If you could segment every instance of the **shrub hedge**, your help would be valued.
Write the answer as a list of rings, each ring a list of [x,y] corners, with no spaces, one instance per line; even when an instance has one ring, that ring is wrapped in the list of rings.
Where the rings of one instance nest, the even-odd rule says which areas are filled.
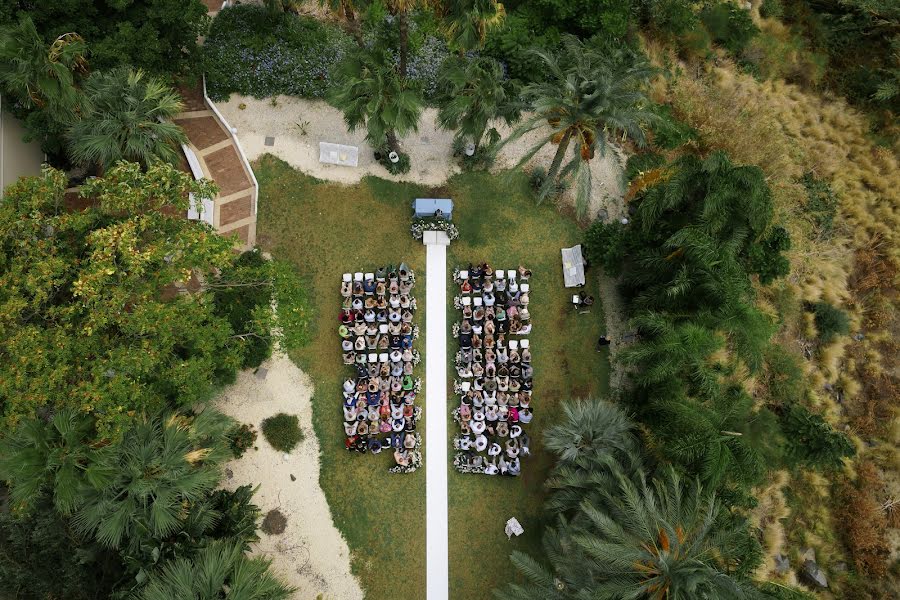
[[[263,435],[270,445],[275,449],[282,452],[290,452],[303,438],[303,433],[299,426],[298,416],[294,415],[289,415],[285,413],[279,413],[262,421],[261,427]]]

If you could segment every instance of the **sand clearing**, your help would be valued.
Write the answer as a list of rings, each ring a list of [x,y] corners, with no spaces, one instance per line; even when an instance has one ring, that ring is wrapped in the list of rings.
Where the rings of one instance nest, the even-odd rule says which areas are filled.
[[[249,449],[242,458],[228,462],[224,486],[231,489],[247,484],[260,485],[254,500],[264,513],[277,507],[287,518],[288,524],[284,534],[269,536],[260,531],[260,542],[253,548],[253,553],[265,555],[273,561],[273,570],[287,583],[297,588],[294,598],[298,600],[362,600],[364,595],[358,581],[351,573],[349,548],[333,522],[328,503],[319,484],[319,444],[311,426],[313,386],[311,380],[284,355],[277,354],[263,364],[257,375],[250,371],[241,372],[236,383],[225,390],[215,404],[218,409],[243,423],[253,424],[258,432],[263,419],[280,412],[298,415],[305,438],[287,457],[269,446],[260,433],[257,443],[258,450]]]
[[[411,156],[411,171],[405,175],[393,176],[374,160],[372,149],[365,143],[365,129],[348,132],[341,112],[320,100],[308,100],[285,96],[277,96],[273,107],[271,99],[261,100],[232,94],[230,101],[217,103],[219,110],[236,130],[242,146],[251,162],[267,152],[277,156],[303,172],[325,180],[354,184],[369,174],[396,181],[405,180],[435,186],[441,185],[460,170],[452,154],[453,132],[442,129],[436,123],[437,110],[433,108],[424,109],[418,132],[401,139],[403,150]],[[624,155],[618,147],[611,146],[604,157],[598,157],[591,161],[593,184],[588,216],[594,219],[604,208],[611,215],[610,198],[620,198],[624,192],[622,177]],[[360,147],[358,168],[320,164],[318,145],[320,141],[351,145]],[[495,170],[513,167],[541,136],[540,132],[533,132],[506,146],[497,158]],[[528,164],[550,166],[556,146],[547,145]],[[501,126],[497,128],[504,138],[509,132],[509,128]],[[265,146],[265,137],[274,137],[274,146]],[[572,201],[573,192],[570,188],[565,197]]]

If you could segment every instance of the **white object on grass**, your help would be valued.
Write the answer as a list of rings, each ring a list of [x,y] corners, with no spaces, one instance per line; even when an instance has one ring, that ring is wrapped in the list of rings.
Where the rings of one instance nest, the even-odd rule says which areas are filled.
[[[513,535],[518,536],[524,533],[524,529],[515,517],[509,519],[506,523],[505,528],[505,532],[508,537],[508,541]]]

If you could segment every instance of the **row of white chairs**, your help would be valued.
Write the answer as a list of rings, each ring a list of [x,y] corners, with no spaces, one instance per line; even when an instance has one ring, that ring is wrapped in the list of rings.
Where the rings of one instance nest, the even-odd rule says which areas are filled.
[[[506,271],[498,269],[494,273],[494,277],[497,279],[502,279],[506,278],[512,280],[516,279],[517,274],[517,270],[506,270]],[[468,270],[463,270],[459,272],[459,277],[462,279],[469,279],[469,274]]]
[[[348,273],[344,273],[342,277],[343,282],[350,282],[354,281],[361,282],[365,280],[374,280],[375,278],[374,273],[369,273],[357,272],[354,274]]]
[[[483,306],[483,298],[480,296],[476,296],[473,298],[469,296],[461,296],[461,302],[463,306],[468,306],[473,305],[476,307]],[[523,293],[527,293],[530,288],[528,284],[520,284],[520,291]]]

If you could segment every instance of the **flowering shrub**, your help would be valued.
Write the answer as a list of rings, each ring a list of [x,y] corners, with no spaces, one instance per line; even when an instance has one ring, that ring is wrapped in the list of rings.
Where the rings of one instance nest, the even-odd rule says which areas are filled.
[[[424,96],[427,100],[433,100],[436,96],[438,84],[438,71],[450,53],[446,43],[441,39],[428,35],[415,53],[411,53],[407,67],[407,74],[410,80],[419,82]]]
[[[321,22],[309,17],[290,14],[272,15],[263,7],[256,5],[237,5],[220,11],[212,24],[204,45],[208,95],[215,101],[225,100],[233,93],[262,98],[281,94],[309,98],[321,98],[332,84],[333,74],[347,51],[355,42],[336,25]],[[419,82],[426,98],[433,99],[437,90],[438,70],[450,53],[444,41],[432,35],[425,35],[421,45],[409,54],[408,75],[411,80]],[[399,55],[394,59],[399,63]]]
[[[423,238],[424,231],[442,231],[446,232],[450,240],[456,240],[459,236],[459,231],[455,224],[450,221],[432,218],[426,219],[417,219],[413,221],[410,231],[414,239],[419,240]]]
[[[311,18],[287,14],[272,16],[262,6],[239,5],[222,10],[214,20],[204,46],[208,96],[214,100],[226,100],[232,92],[261,98],[280,94],[316,98],[323,97],[332,81],[332,73],[348,48],[353,44],[352,39],[334,25],[322,23]]]

